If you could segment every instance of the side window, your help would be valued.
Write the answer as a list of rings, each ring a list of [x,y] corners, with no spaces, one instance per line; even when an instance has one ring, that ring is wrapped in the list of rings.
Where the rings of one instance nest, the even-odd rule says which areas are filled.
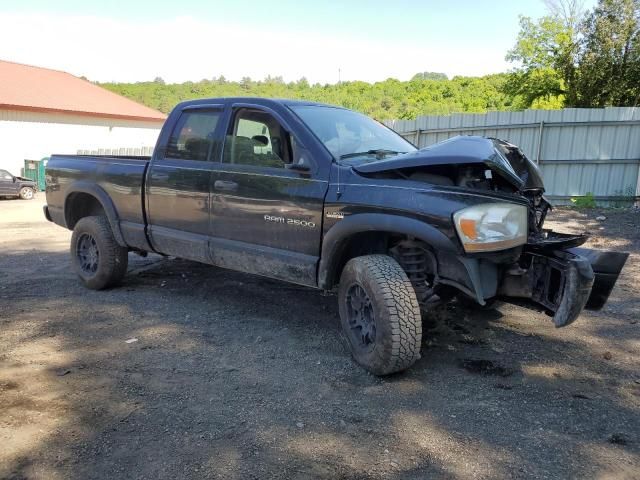
[[[273,116],[263,111],[244,108],[235,112],[234,119],[225,140],[224,159],[225,163],[250,165],[277,168],[284,168],[285,164],[290,162],[290,150],[288,134]]]
[[[193,111],[185,111],[179,118],[170,137],[165,154],[166,157],[180,159],[206,161],[208,157],[209,152],[214,141],[214,134],[221,115],[221,111],[215,110],[195,110]]]
[[[297,140],[294,135],[290,136],[292,159],[292,163],[306,166],[310,167],[312,163],[311,160],[311,155],[309,151],[301,144]]]
[[[0,170],[0,180],[5,181],[11,181],[13,180],[13,176],[8,172],[4,170]]]

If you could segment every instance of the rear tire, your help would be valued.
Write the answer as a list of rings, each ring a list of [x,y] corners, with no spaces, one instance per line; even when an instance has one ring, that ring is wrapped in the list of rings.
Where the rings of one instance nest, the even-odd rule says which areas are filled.
[[[30,200],[34,198],[35,196],[35,190],[29,187],[22,187],[19,192],[19,197],[24,200]]]
[[[70,252],[73,268],[85,286],[90,289],[99,290],[111,287],[119,284],[126,273],[128,265],[128,250],[117,243],[112,232],[110,225],[106,217],[102,216],[89,216],[81,219],[76,223],[71,240]]]
[[[392,257],[385,255],[369,255],[351,259],[344,268],[341,277],[338,295],[340,316],[343,331],[349,342],[354,359],[367,370],[376,375],[386,375],[405,370],[419,359],[422,336],[421,312],[413,286],[401,266]]]

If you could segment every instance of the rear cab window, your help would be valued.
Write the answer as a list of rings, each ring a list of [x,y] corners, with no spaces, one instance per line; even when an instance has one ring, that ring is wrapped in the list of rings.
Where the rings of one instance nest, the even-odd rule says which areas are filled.
[[[169,158],[189,160],[204,161],[208,159],[215,141],[215,133],[219,123],[222,114],[222,110],[212,110],[198,109],[184,111],[178,119],[169,139],[166,150],[165,157]]]

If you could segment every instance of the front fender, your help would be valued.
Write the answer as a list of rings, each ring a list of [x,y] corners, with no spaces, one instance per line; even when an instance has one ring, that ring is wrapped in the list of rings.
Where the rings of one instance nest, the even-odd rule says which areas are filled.
[[[459,253],[459,249],[457,245],[439,230],[431,225],[417,219],[390,214],[376,213],[361,213],[345,217],[328,230],[324,236],[322,245],[321,256],[318,271],[318,286],[325,289],[332,288],[337,272],[338,264],[342,251],[351,236],[358,233],[379,231],[410,236],[423,241],[436,250],[444,252]]]

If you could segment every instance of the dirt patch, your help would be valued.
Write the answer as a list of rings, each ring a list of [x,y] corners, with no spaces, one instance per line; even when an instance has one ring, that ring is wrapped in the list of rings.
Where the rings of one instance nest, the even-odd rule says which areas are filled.
[[[630,211],[581,211],[558,208],[551,217],[565,230],[591,230],[593,246],[632,252],[608,306],[602,312],[587,312],[569,328],[555,329],[547,316],[506,305],[480,313],[455,303],[438,312],[436,324],[425,337],[421,360],[406,373],[381,380],[366,373],[350,359],[339,329],[335,296],[185,261],[131,256],[130,272],[122,287],[104,292],[85,291],[71,272],[67,253],[70,233],[43,220],[39,200],[0,202],[0,478],[58,479],[165,478],[402,479],[455,478],[636,478],[640,467],[640,303],[636,289],[640,276],[640,214]]]
[[[510,376],[514,373],[512,370],[499,365],[490,360],[482,359],[462,359],[461,366],[470,373],[486,375],[490,375],[504,377]]]

